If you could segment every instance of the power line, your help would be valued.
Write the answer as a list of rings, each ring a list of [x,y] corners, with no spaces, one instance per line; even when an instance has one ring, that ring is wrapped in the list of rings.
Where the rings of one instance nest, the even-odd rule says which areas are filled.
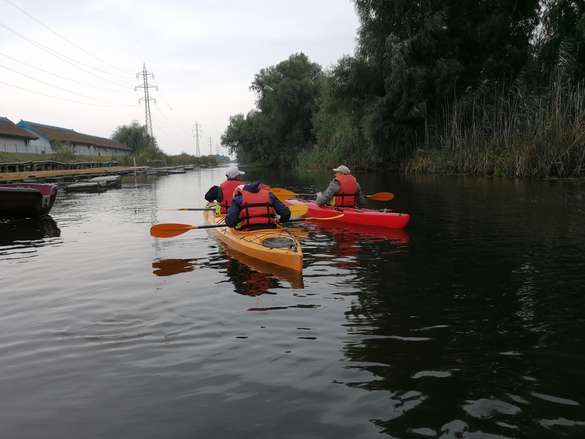
[[[150,97],[150,89],[153,88],[158,91],[158,86],[154,85],[149,85],[148,80],[149,76],[154,79],[154,74],[147,71],[145,64],[143,64],[143,71],[136,73],[137,80],[141,74],[142,75],[143,83],[142,85],[135,86],[134,91],[140,88],[144,88],[144,97],[139,99],[139,103],[143,100],[145,104],[145,120],[147,131],[151,137],[154,137],[153,132],[152,121],[150,107],[150,101],[152,100],[156,103],[155,99]]]
[[[55,96],[32,90],[17,85],[11,84],[0,80],[0,84],[1,84],[30,93],[47,97],[54,99],[70,102],[83,105],[98,107],[111,108],[118,108],[122,106],[116,105],[98,104],[79,101],[61,97]]]
[[[87,87],[94,89],[96,88],[95,84],[86,83],[75,79],[66,77],[49,71],[31,64],[15,58],[4,53],[0,52],[0,56],[7,58],[12,61],[19,64],[32,69],[55,77],[66,81],[75,83],[82,86]],[[121,89],[111,89],[100,87],[101,90],[117,93],[120,93]]]
[[[82,97],[88,99],[95,100],[96,98],[92,96],[88,96],[68,89],[42,80],[34,77],[27,74],[11,68],[4,66],[0,64],[0,68],[7,70],[20,75],[29,79],[54,88],[73,94],[77,96]]]
[[[107,78],[101,76],[88,69],[81,66],[79,61],[73,59],[56,51],[45,45],[27,37],[21,34],[15,30],[4,24],[0,22],[0,27],[5,29],[31,44],[39,49],[47,52],[57,58],[99,79],[110,83],[114,83],[120,86],[124,87],[127,85],[117,82],[115,82]],[[90,66],[91,70],[94,68]]]
[[[43,22],[32,15],[10,0],[3,0],[34,21],[44,27],[56,36],[84,53],[89,56],[96,59],[105,65],[109,65],[119,71],[125,74],[125,72],[117,67],[112,65],[100,58],[96,55],[91,53],[85,49],[58,32],[53,29]],[[112,73],[102,70],[104,73],[112,75]],[[119,76],[117,73],[115,76]]]

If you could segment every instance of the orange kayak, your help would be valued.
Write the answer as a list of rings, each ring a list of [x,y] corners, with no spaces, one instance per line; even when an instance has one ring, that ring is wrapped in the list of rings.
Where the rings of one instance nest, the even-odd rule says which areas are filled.
[[[303,267],[303,255],[301,246],[298,240],[284,228],[247,231],[238,231],[228,227],[214,228],[208,229],[209,233],[225,245],[228,249],[242,254],[266,263],[300,272]],[[225,216],[216,216],[213,211],[206,211],[204,214],[204,219],[207,224],[221,224],[225,223]]]

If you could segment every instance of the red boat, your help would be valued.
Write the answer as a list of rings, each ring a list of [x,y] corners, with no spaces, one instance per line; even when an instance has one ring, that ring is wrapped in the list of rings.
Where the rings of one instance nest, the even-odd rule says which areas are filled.
[[[55,201],[58,189],[57,185],[51,184],[0,184],[0,218],[17,218],[36,217],[48,214],[52,207]]]
[[[326,206],[320,206],[311,200],[310,202],[292,199],[284,202],[289,205],[306,205],[308,208],[307,217],[330,217],[342,212],[345,214],[341,217],[330,221],[341,223],[392,229],[403,229],[408,223],[410,219],[410,215],[405,213],[389,212],[377,210],[356,208],[338,208]]]

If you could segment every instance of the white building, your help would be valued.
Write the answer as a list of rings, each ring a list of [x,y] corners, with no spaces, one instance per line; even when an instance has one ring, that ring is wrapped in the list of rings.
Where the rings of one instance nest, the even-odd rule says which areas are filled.
[[[110,139],[79,133],[71,129],[45,125],[33,122],[21,120],[16,126],[34,135],[35,139],[29,142],[30,153],[55,153],[59,146],[70,149],[76,155],[99,156],[122,156],[129,155],[131,151],[125,144],[121,144]]]
[[[37,136],[25,130],[20,128],[10,120],[4,117],[0,117],[0,152],[25,153],[31,151],[31,143],[37,139]]]

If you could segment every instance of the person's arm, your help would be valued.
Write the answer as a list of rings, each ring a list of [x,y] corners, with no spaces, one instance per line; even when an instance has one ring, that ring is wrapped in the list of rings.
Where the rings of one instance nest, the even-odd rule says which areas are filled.
[[[241,208],[241,196],[237,196],[233,201],[231,205],[225,218],[225,222],[227,226],[232,228],[236,226],[239,221],[239,219]]]
[[[218,197],[222,196],[221,195],[220,187],[213,185],[207,192],[204,197],[206,201],[211,202],[217,201],[221,202],[221,201]]]
[[[327,188],[324,192],[318,194],[316,199],[316,203],[320,206],[327,204],[335,195],[340,189],[340,185],[337,180],[333,179]]]
[[[366,203],[366,197],[364,196],[360,186],[358,182],[357,184],[358,204],[360,206],[364,206]]]
[[[274,194],[270,193],[270,198],[273,205],[277,213],[280,217],[280,222],[286,222],[290,219],[291,213],[289,208],[277,198]]]

